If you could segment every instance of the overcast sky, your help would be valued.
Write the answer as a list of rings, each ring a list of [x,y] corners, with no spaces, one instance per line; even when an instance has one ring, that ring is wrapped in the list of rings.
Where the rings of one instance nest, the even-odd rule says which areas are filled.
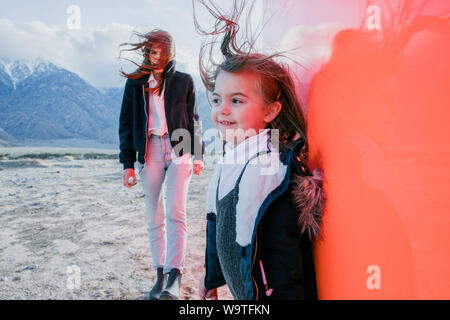
[[[0,0],[0,29],[1,57],[16,59],[41,57],[78,74],[90,83],[98,87],[120,86],[124,83],[118,71],[122,65],[128,72],[135,68],[131,64],[117,59],[119,52],[119,44],[137,38],[132,38],[133,31],[145,32],[157,27],[168,31],[174,36],[177,46],[177,62],[184,71],[195,72],[197,54],[202,39],[195,31],[192,19],[192,5],[190,0],[157,0],[125,1],[113,0],[89,1],[85,0],[69,1],[62,0],[54,1],[46,0],[34,1],[18,0],[10,1]],[[76,30],[78,9],[80,28]],[[134,7],[129,6],[132,2]]]
[[[29,59],[40,57],[76,73],[96,87],[122,87],[124,79],[119,76],[119,70],[122,66],[126,72],[134,70],[134,66],[127,62],[118,60],[119,44],[135,39],[131,37],[134,31],[145,32],[155,28],[165,29],[174,36],[177,47],[177,57],[178,69],[193,74],[197,87],[201,85],[198,80],[198,52],[203,38],[195,32],[193,20],[192,0],[136,0],[132,1],[110,0],[89,1],[85,0],[41,0],[37,1],[27,0],[0,0],[0,56],[12,59]],[[345,21],[351,21],[353,12],[348,10],[337,10],[328,6],[331,0],[270,0],[280,3],[284,9],[294,6],[298,9],[294,16],[286,11],[292,26],[307,33],[318,28],[323,31],[323,25]],[[210,26],[212,20],[205,10],[198,9],[197,13],[200,21]],[[215,0],[226,9],[230,4],[231,0]],[[327,40],[318,40],[320,46],[329,41],[329,33]],[[289,32],[288,37],[297,37],[296,33]],[[345,0],[357,4],[360,0]],[[281,41],[283,35],[274,35]]]

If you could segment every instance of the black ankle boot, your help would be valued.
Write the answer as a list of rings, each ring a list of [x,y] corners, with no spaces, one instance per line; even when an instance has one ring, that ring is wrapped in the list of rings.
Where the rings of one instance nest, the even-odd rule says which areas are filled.
[[[154,286],[150,292],[148,298],[150,300],[158,300],[160,296],[160,294],[164,287],[166,283],[166,280],[167,276],[163,274],[163,268],[158,268],[157,271],[157,280]]]
[[[165,289],[161,292],[159,300],[179,300],[180,290],[181,279],[182,275],[179,269],[172,269],[169,273],[169,275]]]

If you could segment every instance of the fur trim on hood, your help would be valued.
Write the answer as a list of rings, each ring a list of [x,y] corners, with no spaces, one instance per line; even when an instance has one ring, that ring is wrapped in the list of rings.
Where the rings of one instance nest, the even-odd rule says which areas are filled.
[[[306,176],[294,175],[291,180],[292,186],[292,192],[294,204],[298,212],[299,212],[298,223],[301,228],[301,233],[303,234],[307,232],[310,240],[317,238],[322,239],[321,225],[322,221],[322,217],[326,196],[323,187],[323,169],[315,168],[312,176]]]

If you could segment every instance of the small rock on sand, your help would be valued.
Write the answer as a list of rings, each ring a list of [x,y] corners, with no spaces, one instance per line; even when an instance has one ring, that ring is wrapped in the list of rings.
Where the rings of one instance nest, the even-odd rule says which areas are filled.
[[[74,253],[79,250],[79,247],[70,241],[65,239],[57,239],[59,240],[54,240],[53,243],[58,253],[63,254],[69,254]]]

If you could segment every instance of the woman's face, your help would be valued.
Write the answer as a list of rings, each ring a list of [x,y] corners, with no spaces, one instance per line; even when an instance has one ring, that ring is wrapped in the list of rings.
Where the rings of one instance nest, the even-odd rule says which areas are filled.
[[[161,55],[162,50],[161,46],[157,45],[152,45],[149,50],[147,48],[143,51],[145,51],[144,58],[145,56],[145,62],[151,65],[152,66],[157,66],[161,63],[162,57],[162,53]],[[156,70],[154,71],[158,71],[160,70]],[[163,69],[164,68],[160,69],[163,70]]]
[[[161,57],[161,47],[157,46],[153,46],[150,50],[149,55],[149,59],[152,65],[156,65],[159,64]]]
[[[259,130],[266,128],[268,123],[274,118],[267,117],[268,111],[264,102],[260,84],[260,78],[257,74],[248,72],[242,72],[232,73],[220,70],[215,82],[215,88],[211,96],[211,101],[212,105],[211,116],[223,139],[227,141],[232,142],[236,145],[249,137],[259,133]]]

